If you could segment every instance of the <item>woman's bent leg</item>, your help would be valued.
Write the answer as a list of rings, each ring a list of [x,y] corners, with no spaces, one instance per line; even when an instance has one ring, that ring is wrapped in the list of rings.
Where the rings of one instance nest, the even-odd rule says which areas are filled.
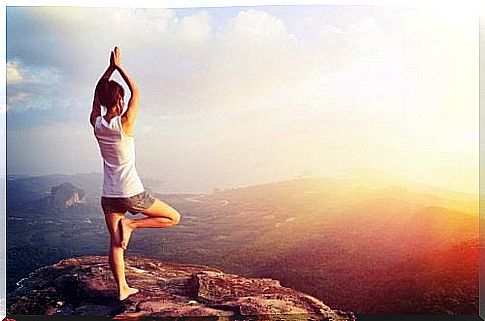
[[[122,233],[121,245],[126,250],[132,231],[138,228],[160,228],[173,226],[179,223],[181,215],[177,211],[167,204],[159,199],[155,199],[155,202],[147,209],[141,212],[141,213],[150,217],[145,218],[133,219],[123,218],[121,223]]]

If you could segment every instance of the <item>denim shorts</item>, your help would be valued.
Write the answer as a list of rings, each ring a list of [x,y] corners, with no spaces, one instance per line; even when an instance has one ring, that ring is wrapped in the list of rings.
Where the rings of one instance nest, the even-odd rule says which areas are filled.
[[[147,192],[144,191],[136,195],[129,197],[101,197],[101,205],[104,213],[106,214],[115,212],[118,213],[126,213],[127,211],[133,214],[139,213],[147,209],[153,205],[155,201],[155,198]]]

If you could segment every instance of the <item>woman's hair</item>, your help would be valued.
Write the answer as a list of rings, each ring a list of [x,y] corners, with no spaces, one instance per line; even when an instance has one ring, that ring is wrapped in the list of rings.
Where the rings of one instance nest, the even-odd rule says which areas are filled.
[[[116,104],[119,99],[124,97],[124,89],[120,84],[115,81],[106,79],[101,79],[96,87],[97,94],[100,104],[108,108],[112,107]]]

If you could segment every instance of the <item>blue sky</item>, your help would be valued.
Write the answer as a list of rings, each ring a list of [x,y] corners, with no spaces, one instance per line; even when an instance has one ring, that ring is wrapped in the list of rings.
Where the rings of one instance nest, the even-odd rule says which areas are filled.
[[[7,173],[38,175],[54,173],[101,172],[102,166],[98,148],[88,121],[94,86],[107,65],[110,50],[117,44],[122,50],[122,62],[141,87],[141,106],[135,129],[137,149],[137,167],[142,177],[152,177],[164,181],[167,191],[206,191],[216,187],[230,187],[291,178],[305,172],[317,176],[344,176],[361,167],[374,167],[406,178],[472,193],[478,189],[478,43],[477,16],[467,10],[374,6],[308,5],[178,9],[91,8],[71,7],[11,7],[7,9]]]

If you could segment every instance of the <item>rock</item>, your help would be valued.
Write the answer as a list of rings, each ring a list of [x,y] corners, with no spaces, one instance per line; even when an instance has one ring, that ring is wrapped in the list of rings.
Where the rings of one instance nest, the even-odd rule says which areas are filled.
[[[49,203],[51,207],[58,208],[68,208],[74,205],[86,202],[85,201],[85,194],[84,190],[76,187],[70,183],[67,182],[60,185],[52,187],[49,199]]]
[[[249,278],[224,272],[206,265],[180,264],[171,263],[140,257],[125,257],[126,276],[129,286],[139,288],[139,292],[120,302],[116,299],[117,291],[115,281],[109,266],[108,258],[104,256],[86,256],[64,259],[53,265],[40,268],[19,282],[19,288],[7,295],[7,314],[11,316],[28,314],[55,315],[85,315],[124,318],[188,316],[208,316],[229,319],[242,315],[247,316],[257,316],[258,320],[272,319],[276,316],[286,319],[319,320],[356,320],[352,312],[334,311],[316,298],[280,285],[279,281],[267,278]]]

